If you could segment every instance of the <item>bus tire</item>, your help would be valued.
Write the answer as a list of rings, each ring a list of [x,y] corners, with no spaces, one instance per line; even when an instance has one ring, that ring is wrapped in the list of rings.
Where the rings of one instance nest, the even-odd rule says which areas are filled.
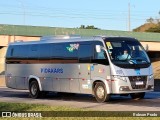
[[[39,98],[41,95],[41,94],[38,83],[35,79],[34,81],[31,81],[30,85],[29,83],[29,88],[30,96],[35,99]]]
[[[100,82],[97,82],[94,88],[94,94],[97,101],[98,102],[103,103],[101,102],[109,101],[110,95],[108,94],[107,93],[106,87],[105,87],[104,83]]]
[[[141,92],[143,93],[132,93],[130,94],[131,98],[136,100],[141,99],[143,99],[145,95],[145,92]]]

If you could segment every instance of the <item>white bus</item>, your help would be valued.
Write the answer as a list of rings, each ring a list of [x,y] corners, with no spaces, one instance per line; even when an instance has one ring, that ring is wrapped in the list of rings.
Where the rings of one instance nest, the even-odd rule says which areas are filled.
[[[74,93],[83,94],[91,94],[95,97],[98,102],[108,101],[111,95],[130,95],[133,99],[137,99],[144,98],[145,92],[149,92],[154,90],[154,84],[153,73],[151,63],[144,49],[138,40],[134,38],[126,37],[112,37],[98,36],[85,38],[76,36],[54,36],[50,37],[42,37],[40,41],[26,42],[16,42],[9,44],[6,56],[6,86],[10,88],[21,89],[29,89],[30,94],[32,98],[39,98],[44,93],[49,91],[58,92]]]

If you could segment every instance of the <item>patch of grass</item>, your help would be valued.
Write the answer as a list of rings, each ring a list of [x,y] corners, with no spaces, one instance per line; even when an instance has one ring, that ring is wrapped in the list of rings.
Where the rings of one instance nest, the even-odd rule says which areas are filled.
[[[32,111],[54,111],[52,112],[61,111],[78,111],[76,112],[83,111],[87,111],[86,109],[84,110],[85,109],[74,108],[62,106],[50,106],[38,104],[33,104],[17,103],[10,103],[0,102],[0,114],[3,111],[17,111],[22,113],[23,111],[25,112],[30,111],[34,112]],[[45,118],[41,117],[43,118],[0,118],[0,119],[9,120],[30,120],[28,119],[35,120],[43,120],[45,119],[50,120],[54,119],[55,120],[118,120],[116,119],[121,120],[150,120],[150,119],[154,120],[158,120],[160,118],[158,117],[151,117],[153,118],[149,117],[43,117]]]
[[[50,106],[39,104],[34,104],[18,103],[10,103],[0,102],[0,111],[7,111],[5,110],[13,111],[80,111],[82,110],[77,108],[73,108],[62,106]]]

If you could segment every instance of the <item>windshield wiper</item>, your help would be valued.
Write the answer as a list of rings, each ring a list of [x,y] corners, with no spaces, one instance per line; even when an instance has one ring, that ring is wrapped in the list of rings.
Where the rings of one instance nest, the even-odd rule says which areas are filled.
[[[145,61],[147,63],[149,63],[147,60],[138,58],[131,58],[130,61],[132,62],[133,61],[136,65],[137,61],[142,61],[140,62]],[[135,60],[135,61],[134,62],[134,60]]]

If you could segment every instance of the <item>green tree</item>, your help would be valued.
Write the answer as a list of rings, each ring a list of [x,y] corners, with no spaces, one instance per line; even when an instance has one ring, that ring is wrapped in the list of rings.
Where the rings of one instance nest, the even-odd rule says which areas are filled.
[[[133,30],[133,31],[140,32],[155,32],[160,33],[160,10],[158,13],[159,17],[157,18],[158,17],[154,18],[151,17],[145,21],[148,22],[143,25],[141,25],[141,26],[134,29]]]
[[[154,20],[151,16],[150,18],[146,20],[147,22],[152,23],[154,22]]]
[[[153,32],[160,33],[160,10],[159,12],[158,15],[159,13],[159,18],[152,19],[154,18],[146,19],[151,22],[155,22],[156,24],[156,26],[155,27],[151,27],[147,30],[145,31],[148,32]]]
[[[98,28],[93,25],[87,25],[85,28],[85,25],[82,25],[78,28],[83,29],[100,29]]]
[[[85,29],[85,25],[82,25],[78,28],[82,29]]]
[[[153,32],[160,33],[160,25],[157,25],[159,26],[153,28],[149,28],[149,29],[145,31],[147,32]]]
[[[93,25],[89,25],[85,28],[88,29],[99,29]]]

